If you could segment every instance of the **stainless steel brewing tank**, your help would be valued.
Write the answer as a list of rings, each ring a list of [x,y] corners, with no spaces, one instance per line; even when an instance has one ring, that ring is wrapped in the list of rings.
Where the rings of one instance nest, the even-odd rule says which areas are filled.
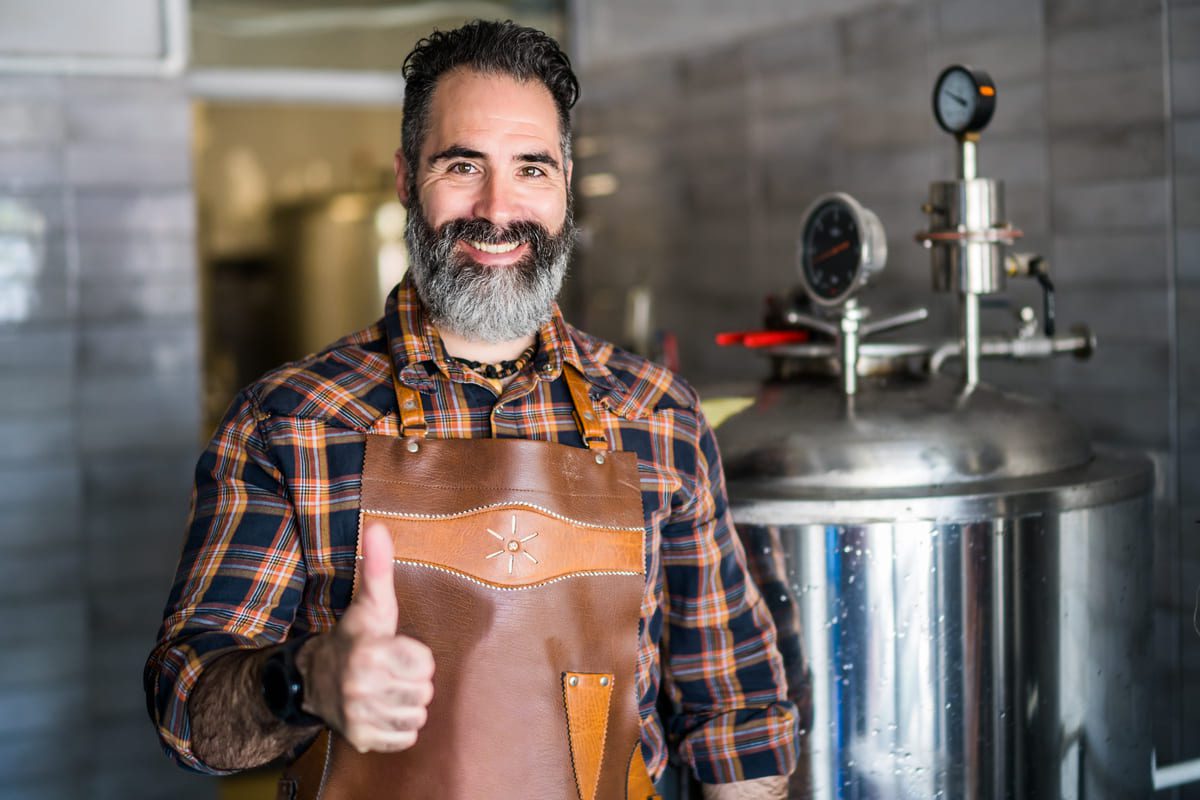
[[[937,377],[864,385],[858,396],[847,398],[828,382],[789,381],[765,385],[755,404],[718,427],[732,510],[755,577],[776,619],[793,696],[807,715],[803,763],[792,780],[792,798],[1137,798],[1151,795],[1150,683],[1152,466],[1146,457],[1095,452],[1071,418],[1033,401],[981,385],[965,396],[953,379]]]

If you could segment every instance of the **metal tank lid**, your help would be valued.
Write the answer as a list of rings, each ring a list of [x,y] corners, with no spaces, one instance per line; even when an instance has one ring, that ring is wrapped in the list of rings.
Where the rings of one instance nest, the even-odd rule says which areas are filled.
[[[1088,437],[1077,423],[1047,404],[981,384],[964,396],[955,379],[941,376],[909,383],[868,386],[849,399],[828,383],[792,382],[763,385],[755,404],[720,424],[717,432],[728,481],[742,486],[767,484],[778,490],[862,490],[884,494],[921,487],[937,491],[968,492],[980,484],[1043,475],[1086,465],[1093,457]]]

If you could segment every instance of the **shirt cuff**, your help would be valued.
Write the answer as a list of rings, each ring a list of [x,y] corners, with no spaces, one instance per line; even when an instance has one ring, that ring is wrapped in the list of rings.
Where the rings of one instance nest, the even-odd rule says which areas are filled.
[[[208,632],[190,636],[169,646],[164,645],[152,653],[145,668],[144,679],[148,708],[166,753],[179,765],[192,771],[210,775],[228,775],[237,771],[214,769],[203,762],[192,752],[190,715],[188,705],[191,693],[205,668],[218,659],[236,650],[255,649],[262,646],[254,640],[222,632]]]
[[[703,783],[716,784],[790,775],[797,765],[799,756],[799,717],[794,704],[785,701],[758,708],[743,708],[704,718],[684,736],[680,746],[681,756],[691,767],[696,778]]]

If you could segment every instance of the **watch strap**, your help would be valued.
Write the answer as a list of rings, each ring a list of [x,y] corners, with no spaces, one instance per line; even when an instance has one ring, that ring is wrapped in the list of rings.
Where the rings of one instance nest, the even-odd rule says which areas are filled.
[[[267,707],[276,718],[292,727],[311,727],[324,725],[324,721],[319,717],[303,710],[304,694],[304,681],[295,656],[312,634],[306,634],[287,639],[270,653],[263,665],[260,675],[262,695]]]

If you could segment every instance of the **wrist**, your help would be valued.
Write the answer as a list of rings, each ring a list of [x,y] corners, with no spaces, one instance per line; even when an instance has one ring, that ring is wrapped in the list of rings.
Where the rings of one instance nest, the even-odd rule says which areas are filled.
[[[273,717],[291,727],[308,728],[323,725],[323,720],[312,712],[307,696],[309,692],[309,682],[300,665],[300,655],[312,637],[303,636],[290,638],[268,653],[260,668],[259,679],[262,699]]]
[[[334,727],[336,704],[336,692],[332,677],[336,670],[336,653],[332,652],[333,635],[329,633],[310,635],[296,653],[296,662],[305,686],[305,692],[302,704],[303,711],[321,718],[326,725]]]

